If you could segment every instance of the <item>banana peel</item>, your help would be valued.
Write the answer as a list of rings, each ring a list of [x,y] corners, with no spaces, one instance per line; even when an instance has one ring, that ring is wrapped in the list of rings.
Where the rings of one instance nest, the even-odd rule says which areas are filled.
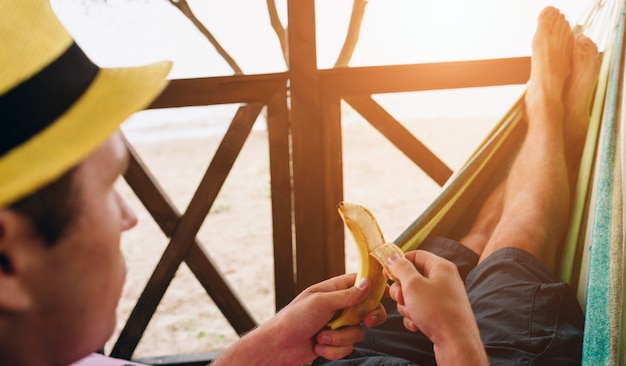
[[[356,245],[359,260],[359,264],[355,283],[366,277],[371,280],[371,288],[367,297],[359,303],[343,310],[338,317],[327,324],[331,329],[337,329],[346,326],[359,324],[367,313],[375,309],[380,302],[385,292],[387,280],[384,274],[384,269],[388,256],[394,253],[404,256],[403,251],[395,244],[386,242],[378,224],[372,213],[366,208],[357,204],[342,201],[338,206],[339,215],[353,237]]]

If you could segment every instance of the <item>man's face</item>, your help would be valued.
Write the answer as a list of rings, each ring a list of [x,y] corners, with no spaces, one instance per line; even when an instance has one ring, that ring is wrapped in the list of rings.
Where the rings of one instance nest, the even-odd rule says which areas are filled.
[[[96,350],[103,345],[110,336],[115,326],[115,311],[122,289],[126,271],[124,261],[119,246],[121,232],[131,228],[136,224],[136,218],[115,189],[114,184],[127,165],[127,152],[119,136],[115,135],[85,160],[76,170],[75,181],[76,192],[79,196],[76,220],[71,224],[66,235],[53,247],[42,246],[37,258],[41,267],[33,277],[32,287],[37,297],[34,302],[38,308],[41,324],[53,352],[70,358]]]

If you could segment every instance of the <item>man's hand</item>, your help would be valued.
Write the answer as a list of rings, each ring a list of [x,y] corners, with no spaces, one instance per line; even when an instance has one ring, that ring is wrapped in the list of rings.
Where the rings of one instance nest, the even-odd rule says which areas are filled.
[[[310,354],[312,360],[318,356],[331,360],[338,359],[350,354],[354,344],[362,340],[365,332],[361,326],[350,326],[335,330],[325,329],[325,326],[338,311],[356,304],[365,298],[369,292],[371,283],[368,279],[364,279],[354,285],[356,274],[349,274],[335,277],[311,286],[305,290],[298,296],[284,309],[275,316],[282,324],[291,324],[285,331],[284,340],[291,343],[290,347],[294,352],[294,357],[298,352],[304,355]],[[386,318],[386,312],[380,304],[376,309],[366,315],[363,321],[366,326],[370,327],[382,324]]]
[[[236,364],[277,365],[297,365],[313,360],[319,356],[330,360],[339,359],[351,353],[354,344],[362,340],[365,332],[361,326],[352,326],[331,330],[324,327],[338,311],[358,303],[366,297],[370,289],[370,282],[367,278],[354,285],[356,274],[344,274],[311,286],[298,295],[294,300],[265,324],[251,332],[230,348],[214,363],[218,365]],[[386,312],[380,304],[376,309],[366,314],[363,323],[369,327],[381,324],[386,320]]]
[[[428,252],[419,250],[407,253],[405,258],[395,255],[390,256],[388,271],[398,280],[390,287],[390,295],[398,304],[398,311],[404,317],[403,322],[406,328],[411,331],[421,331],[433,342],[436,359],[439,365],[475,365],[488,364],[476,322],[462,281],[454,264],[445,259]]]

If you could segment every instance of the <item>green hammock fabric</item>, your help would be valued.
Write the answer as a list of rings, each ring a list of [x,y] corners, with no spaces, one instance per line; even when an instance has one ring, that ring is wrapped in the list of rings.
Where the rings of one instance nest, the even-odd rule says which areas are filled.
[[[617,122],[621,110],[624,28],[624,13],[622,1],[592,1],[589,9],[573,30],[583,32],[592,38],[603,52],[599,80],[593,103],[591,119],[580,168],[567,239],[561,256],[560,277],[578,290],[579,300],[585,311],[585,334],[583,348],[583,365],[607,365],[626,364],[626,330],[621,325],[626,319],[623,303],[624,283],[623,226],[622,157],[620,138],[621,127]],[[434,201],[395,241],[404,251],[415,249],[428,237],[439,235],[458,238],[469,228],[483,201],[507,171],[511,160],[524,137],[524,97],[523,93],[461,169],[450,178]]]
[[[624,25],[622,12],[616,29],[611,58],[611,67],[609,75],[599,144],[595,185],[596,197],[594,204],[594,219],[591,225],[591,236],[585,314],[586,318],[583,358],[584,364],[603,365],[613,365],[618,363],[621,314],[621,305],[622,291],[616,288],[621,287],[621,281],[617,281],[618,271],[622,269],[621,262],[615,259],[622,258],[621,235],[622,216],[621,211],[621,188],[617,183],[621,183],[621,175],[613,171],[620,167],[615,163],[621,159],[616,159],[616,123],[619,106],[622,49]],[[619,211],[615,210],[619,206]]]

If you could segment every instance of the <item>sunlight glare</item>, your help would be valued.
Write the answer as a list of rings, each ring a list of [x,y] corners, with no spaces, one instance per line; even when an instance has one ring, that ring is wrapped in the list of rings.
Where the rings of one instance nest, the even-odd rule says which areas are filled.
[[[551,0],[410,0],[369,0],[367,6],[360,39],[350,66],[382,65],[508,57],[527,56],[530,52],[530,45],[536,24],[537,17],[542,8],[550,4],[560,9],[571,22],[577,20],[582,6],[590,0]]]

